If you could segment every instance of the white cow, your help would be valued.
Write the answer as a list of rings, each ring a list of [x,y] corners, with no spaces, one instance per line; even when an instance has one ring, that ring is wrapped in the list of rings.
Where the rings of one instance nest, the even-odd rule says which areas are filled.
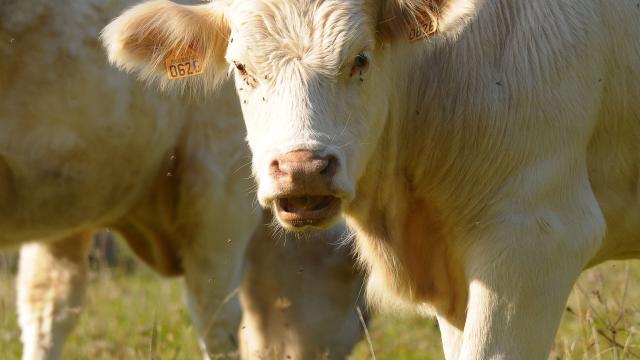
[[[340,239],[345,228],[340,226],[321,232],[317,231],[304,234],[297,239],[294,234],[282,234],[284,238],[275,242],[271,233],[273,227],[261,226],[247,246],[243,267],[240,294],[243,313],[238,337],[241,357],[248,359],[344,359],[350,354],[354,344],[362,337],[362,326],[357,314],[357,306],[367,316],[364,300],[362,276],[355,270],[352,262],[344,260],[352,257],[347,246],[335,247],[335,239]]]
[[[151,1],[125,13],[107,27],[102,35],[112,61],[123,69],[139,71],[144,77],[164,78],[163,61],[171,52],[202,60],[206,71],[194,85],[209,86],[233,64],[253,156],[253,171],[259,183],[258,197],[262,206],[275,208],[280,224],[291,230],[329,226],[342,211],[357,234],[357,252],[370,271],[369,292],[375,299],[415,306],[438,316],[447,359],[543,359],[549,351],[567,296],[578,274],[585,268],[609,259],[634,257],[640,255],[640,47],[640,6],[637,1],[477,0],[225,0],[194,7],[179,6],[166,1]]]
[[[101,0],[83,1],[8,0],[0,2],[0,248],[36,241],[22,249],[18,287],[18,305],[25,359],[58,358],[65,338],[72,328],[85,291],[87,268],[86,258],[92,231],[105,226],[123,235],[137,255],[163,276],[184,276],[189,307],[195,326],[208,352],[216,353],[228,347],[228,334],[236,331],[240,315],[236,303],[221,309],[226,297],[238,286],[243,249],[254,232],[265,231],[260,211],[256,211],[248,164],[249,156],[239,105],[231,86],[206,103],[186,105],[184,98],[159,95],[109,66],[98,40],[99,30],[130,2]],[[350,308],[350,321],[357,324],[355,297],[349,306],[338,302],[336,310]],[[351,261],[343,252],[331,252],[340,268]],[[320,353],[332,344],[320,342],[303,346],[315,346]],[[287,292],[289,284],[279,283],[272,291]],[[306,246],[324,249],[329,243],[318,242]],[[294,304],[308,302],[303,296],[289,299]],[[355,342],[360,334],[357,330],[346,341]],[[265,269],[261,275],[268,281],[271,269]],[[333,293],[322,295],[331,304]],[[357,278],[334,279],[351,283]]]

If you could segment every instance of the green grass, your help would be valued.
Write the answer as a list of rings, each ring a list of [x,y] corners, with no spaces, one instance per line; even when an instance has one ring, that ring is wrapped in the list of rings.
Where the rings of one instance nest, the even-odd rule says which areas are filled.
[[[196,337],[182,299],[182,284],[180,280],[162,280],[148,270],[139,268],[131,273],[123,270],[92,272],[86,308],[65,349],[65,359],[200,359]],[[608,262],[583,274],[570,298],[550,359],[640,359],[640,262]],[[377,359],[439,359],[443,357],[437,325],[433,320],[393,315],[380,315],[375,317],[369,327],[373,349]],[[4,270],[0,275],[0,347],[3,359],[19,359],[21,347],[15,312],[14,275]],[[371,358],[368,344],[364,339],[355,348],[352,358],[358,360]]]
[[[190,324],[189,316],[182,300],[182,285],[180,281],[162,279],[152,274],[146,269],[130,275],[117,271],[109,273],[105,272],[92,274],[87,296],[87,305],[83,312],[76,328],[68,340],[64,355],[64,359],[138,359],[147,358],[170,359],[195,359],[200,357],[195,333]],[[19,359],[21,348],[15,314],[14,281],[12,276],[5,274],[0,277],[0,347],[3,359]]]

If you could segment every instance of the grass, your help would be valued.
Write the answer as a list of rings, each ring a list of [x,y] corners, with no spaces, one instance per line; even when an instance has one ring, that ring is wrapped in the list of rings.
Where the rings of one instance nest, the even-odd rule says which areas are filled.
[[[92,273],[87,296],[87,304],[75,330],[68,340],[64,355],[64,359],[195,359],[200,357],[195,333],[190,324],[189,316],[182,302],[182,288],[180,280],[164,280],[145,270],[137,271],[132,275],[117,271],[112,273]],[[15,314],[14,295],[14,278],[4,273],[0,278],[0,347],[3,359],[19,359],[21,348]]]
[[[163,280],[142,267],[132,270],[120,266],[114,270],[92,272],[86,307],[77,327],[69,339],[64,354],[64,359],[199,359],[200,355],[195,334],[182,300],[182,284],[180,280]],[[571,295],[549,359],[640,359],[640,261],[606,263],[583,273]],[[371,359],[371,347],[377,359],[443,359],[437,324],[433,320],[393,315],[378,315],[369,326],[370,344],[364,339],[354,348],[353,360]],[[0,347],[3,359],[19,359],[21,347],[15,312],[14,274],[0,270]]]
[[[637,260],[627,262],[611,262],[603,264],[583,274],[572,292],[551,357],[557,359],[640,359],[640,282],[640,264]]]

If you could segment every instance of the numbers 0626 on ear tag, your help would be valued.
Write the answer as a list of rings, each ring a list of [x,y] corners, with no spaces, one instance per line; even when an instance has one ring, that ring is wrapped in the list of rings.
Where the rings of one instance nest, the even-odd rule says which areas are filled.
[[[439,25],[437,16],[432,18],[425,14],[423,14],[418,17],[418,22],[417,26],[409,30],[409,41],[416,41],[425,38],[434,34],[439,31]]]
[[[197,51],[190,47],[178,50],[173,50],[170,55],[166,58],[165,63],[168,79],[173,80],[198,75],[202,74],[204,71],[204,67],[201,55]]]

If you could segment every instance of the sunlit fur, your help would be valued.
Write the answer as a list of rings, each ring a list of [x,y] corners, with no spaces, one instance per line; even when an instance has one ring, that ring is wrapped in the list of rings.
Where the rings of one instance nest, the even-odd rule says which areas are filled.
[[[447,359],[545,358],[571,287],[582,268],[610,259],[640,255],[639,149],[640,117],[640,20],[635,2],[601,1],[449,0],[429,2],[402,0],[291,1],[263,0],[237,0],[224,10],[231,41],[225,58],[247,64],[250,86],[241,85],[244,75],[236,72],[237,88],[247,126],[261,205],[268,206],[279,191],[267,170],[271,161],[284,153],[301,148],[335,153],[341,165],[334,182],[335,194],[344,199],[344,212],[356,235],[356,249],[370,273],[369,295],[381,301],[395,300],[438,315]],[[439,31],[423,41],[409,42],[407,31],[424,10],[431,21],[437,17]],[[355,55],[362,50],[371,53],[371,65],[361,79],[347,76]]]
[[[224,70],[226,64],[221,56],[226,52],[228,29],[222,25],[225,21],[223,12],[219,10],[215,3],[198,5],[178,5],[168,1],[154,1],[140,4],[130,9],[127,13],[111,23],[103,30],[101,36],[104,43],[108,45],[109,60],[123,70],[139,69],[141,78],[151,81],[156,81],[162,88],[178,86],[183,91],[189,82],[193,83],[190,89],[202,89],[213,90],[226,78]],[[178,53],[188,48],[194,48],[204,60],[205,74],[176,82],[170,82],[166,76],[165,60],[174,50]]]
[[[122,236],[136,254],[161,276],[183,276],[193,328],[207,351],[217,353],[234,349],[228,338],[235,336],[240,318],[238,297],[227,298],[238,286],[243,251],[257,225],[266,222],[256,205],[247,160],[249,156],[239,105],[230,82],[213,97],[197,104],[182,97],[166,96],[110,66],[98,42],[99,30],[131,1],[13,0],[0,1],[0,188],[0,249],[22,245],[17,285],[19,318],[24,360],[60,359],[63,347],[81,312],[88,279],[88,256],[94,230],[105,227]],[[350,304],[334,304],[332,288],[315,288],[324,296],[313,299],[337,311],[348,311]],[[248,295],[251,302],[267,309],[245,317],[257,323],[277,310]],[[344,254],[335,254],[326,269],[351,267],[352,259]],[[340,319],[339,325],[328,321],[319,326],[291,324],[310,332],[336,328],[346,323]],[[337,339],[344,347],[353,345],[361,331],[350,324],[344,328],[351,340]],[[249,260],[244,263],[259,273],[263,281],[270,281],[271,270]],[[320,342],[286,343],[293,347],[325,348],[334,333]],[[293,273],[311,259],[301,256],[298,264],[280,264],[282,272]],[[291,238],[278,252],[262,254],[266,260],[294,247],[294,236],[284,235]],[[299,287],[299,283],[279,282],[271,288],[274,293]],[[149,299],[150,310],[166,310],[164,299]],[[333,279],[349,287],[357,276],[324,279],[330,285]],[[311,250],[315,244],[326,251],[330,238],[306,245]],[[290,301],[303,308],[308,300],[290,295]],[[253,334],[266,338],[258,327]]]
[[[17,285],[17,297],[18,319],[21,330],[21,339],[24,345],[22,358],[29,360],[60,358],[66,338],[73,329],[83,306],[88,278],[88,263],[87,259],[92,243],[92,232],[83,232],[60,242],[32,243],[24,245],[21,249]]]

